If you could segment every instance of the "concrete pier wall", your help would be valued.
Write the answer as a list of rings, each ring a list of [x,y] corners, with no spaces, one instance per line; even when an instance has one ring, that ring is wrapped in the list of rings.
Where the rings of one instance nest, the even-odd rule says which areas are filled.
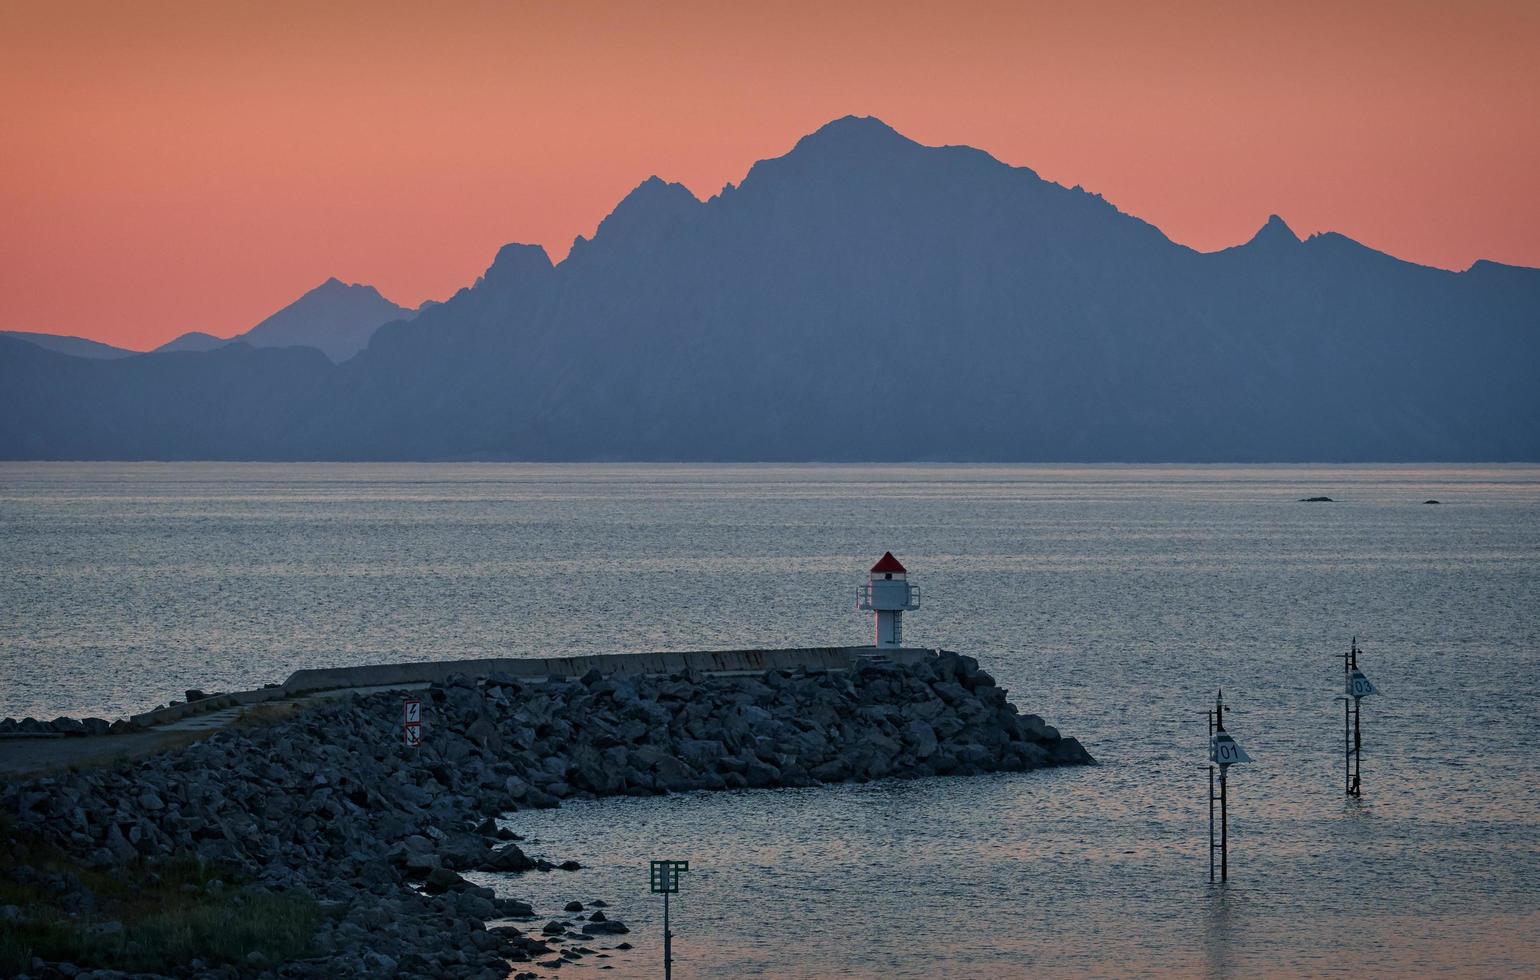
[[[441,682],[454,673],[478,676],[499,673],[517,677],[580,676],[595,668],[606,674],[669,674],[690,670],[709,673],[756,672],[803,667],[810,669],[849,669],[858,657],[877,654],[873,647],[818,647],[804,648],[636,653],[544,658],[504,658],[404,663],[338,668],[306,669],[294,672],[281,686],[287,696],[329,689]],[[920,648],[893,648],[880,651],[891,661],[908,664],[936,652]]]
[[[247,691],[226,693],[198,701],[176,704],[132,716],[131,720],[142,726],[158,725],[217,710],[333,690],[427,684],[442,681],[454,674],[481,676],[496,673],[532,678],[581,676],[590,670],[627,675],[669,674],[690,670],[706,673],[759,672],[782,669],[849,669],[859,657],[879,654],[878,649],[868,646],[635,653],[543,658],[498,658],[397,663],[346,667],[305,669],[294,672],[283,684]],[[921,648],[883,648],[881,655],[896,663],[911,664],[938,651]]]

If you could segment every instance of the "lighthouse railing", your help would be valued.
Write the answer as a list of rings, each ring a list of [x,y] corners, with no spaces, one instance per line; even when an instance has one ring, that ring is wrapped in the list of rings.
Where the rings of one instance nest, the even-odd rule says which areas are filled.
[[[870,611],[874,609],[871,582],[858,587],[856,609],[863,611]],[[901,608],[905,611],[912,611],[920,608],[921,587],[911,582],[908,585],[908,597],[906,605]]]

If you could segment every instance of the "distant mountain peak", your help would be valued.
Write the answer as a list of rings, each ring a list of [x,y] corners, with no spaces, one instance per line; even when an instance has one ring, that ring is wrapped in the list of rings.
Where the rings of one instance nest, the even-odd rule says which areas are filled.
[[[531,277],[540,277],[550,272],[553,267],[550,257],[542,246],[522,243],[507,243],[500,248],[492,263],[480,279],[481,283],[496,288],[505,288],[529,281]]]
[[[701,203],[688,188],[679,183],[668,182],[655,175],[647,178],[623,198],[600,225],[596,238],[608,228],[644,221],[666,220],[671,217],[690,212]]]
[[[352,294],[362,297],[366,296],[384,298],[373,285],[359,283],[347,283],[335,276],[331,276],[317,286],[311,289],[301,296],[301,300],[307,297]]]
[[[231,341],[200,331],[189,331],[166,343],[156,348],[155,352],[205,352],[225,345]]]
[[[413,317],[415,312],[388,301],[372,285],[344,282],[333,275],[231,341],[242,341],[254,347],[308,346],[318,348],[334,361],[346,360],[364,347],[375,330],[385,322]],[[205,349],[210,340],[221,346],[227,342],[190,333],[162,349]]]
[[[1301,244],[1301,240],[1281,216],[1272,213],[1264,224],[1246,244],[1250,246],[1259,245],[1266,247],[1282,245],[1296,245]]]
[[[654,174],[629,192],[601,222],[591,241],[580,236],[574,242],[573,253],[583,253],[593,244],[601,242],[609,246],[651,241],[695,213],[703,204],[685,185],[665,181]]]
[[[922,148],[920,144],[898,132],[877,117],[848,115],[831,121],[800,139],[787,154],[776,160],[816,165],[829,160],[846,160],[866,162],[897,152]],[[756,168],[773,161],[759,161]]]
[[[819,143],[866,144],[917,144],[875,116],[859,116],[851,114],[830,121],[798,141],[798,145]]]
[[[893,128],[876,116],[863,116],[850,113],[832,120],[815,130],[808,136],[813,137],[834,134],[881,134],[906,139]]]

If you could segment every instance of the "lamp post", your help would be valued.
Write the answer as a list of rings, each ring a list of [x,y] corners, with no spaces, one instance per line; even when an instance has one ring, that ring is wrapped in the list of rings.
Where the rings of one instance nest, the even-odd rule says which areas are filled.
[[[1215,708],[1209,712],[1209,835],[1210,881],[1214,882],[1214,852],[1218,850],[1220,857],[1220,882],[1228,881],[1227,769],[1233,764],[1248,763],[1254,761],[1224,728],[1224,709],[1221,689],[1216,699]],[[1220,808],[1219,841],[1215,842],[1214,805],[1217,799]],[[1218,766],[1218,796],[1215,796],[1214,767]]]
[[[679,874],[689,871],[689,861],[652,860],[650,871],[650,889],[652,893],[664,895],[664,958],[665,980],[671,980],[671,968],[672,964],[671,945],[672,936],[669,920],[669,895],[679,892]]]

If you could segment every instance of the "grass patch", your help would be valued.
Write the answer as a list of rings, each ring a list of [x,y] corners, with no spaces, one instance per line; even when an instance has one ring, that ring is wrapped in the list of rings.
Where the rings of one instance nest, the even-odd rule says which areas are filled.
[[[9,839],[12,861],[0,874],[0,904],[21,907],[23,919],[0,921],[0,976],[28,971],[33,957],[91,968],[163,972],[176,971],[199,959],[210,965],[240,963],[254,951],[273,964],[308,954],[313,936],[325,913],[310,896],[297,893],[241,893],[239,876],[188,856],[155,865],[136,862],[107,873],[83,867],[61,852],[17,834],[10,821],[0,820],[0,829]],[[95,908],[87,914],[71,915],[66,908],[71,890],[57,891],[37,882],[18,880],[15,869],[23,864],[45,874],[71,874],[95,895]],[[211,893],[208,883],[217,878],[229,886]]]

